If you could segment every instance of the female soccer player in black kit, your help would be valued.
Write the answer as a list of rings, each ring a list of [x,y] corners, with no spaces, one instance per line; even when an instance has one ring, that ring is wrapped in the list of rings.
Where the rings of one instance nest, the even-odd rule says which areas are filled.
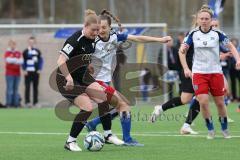
[[[71,151],[81,151],[81,149],[78,145],[76,141],[78,136],[82,130],[87,120],[90,116],[93,110],[93,104],[90,102],[93,101],[99,104],[107,101],[107,94],[104,90],[104,88],[100,86],[90,74],[87,68],[90,63],[92,53],[94,53],[95,49],[95,38],[97,37],[99,29],[99,19],[95,12],[91,10],[85,11],[84,26],[82,30],[78,31],[68,38],[60,52],[60,54],[57,63],[59,67],[58,73],[56,77],[56,81],[58,89],[62,95],[70,101],[75,105],[80,108],[81,111],[77,114],[73,122],[72,127],[64,148]],[[111,99],[109,103],[114,106],[121,112],[129,112],[130,108],[123,96],[121,96],[119,92],[115,92]]]

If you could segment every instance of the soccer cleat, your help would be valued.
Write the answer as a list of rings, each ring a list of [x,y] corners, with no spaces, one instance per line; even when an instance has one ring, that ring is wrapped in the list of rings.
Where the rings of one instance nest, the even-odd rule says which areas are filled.
[[[87,131],[87,132],[96,131],[96,127],[90,124],[92,123],[89,122],[87,123],[86,123],[85,127]]]
[[[31,108],[32,107],[31,103],[26,103],[25,106],[25,108]]]
[[[195,131],[189,126],[190,127],[182,127],[180,130],[180,134],[184,135],[187,134],[197,135],[199,133]]]
[[[38,103],[37,103],[33,105],[33,108],[42,108],[42,105]]]
[[[223,132],[222,130],[223,137],[226,139],[230,139],[231,137],[228,130],[224,130]]]
[[[82,150],[78,145],[76,141],[71,141],[73,142],[66,142],[64,146],[65,149],[70,151],[79,152],[77,151],[82,151]]]
[[[227,119],[228,123],[234,123],[234,120],[228,117]]]
[[[154,108],[154,110],[150,118],[150,121],[153,123],[156,121],[158,116],[163,112],[162,107],[161,105],[156,105]]]
[[[213,130],[209,131],[208,132],[207,139],[212,140],[210,139],[214,139],[215,135],[215,131]]]
[[[129,146],[142,147],[145,145],[143,144],[142,144],[133,139],[129,139],[131,140],[124,142],[124,146]]]
[[[117,145],[119,146],[124,144],[124,142],[115,135],[111,134],[110,133],[107,137],[103,137],[105,138],[105,143]]]

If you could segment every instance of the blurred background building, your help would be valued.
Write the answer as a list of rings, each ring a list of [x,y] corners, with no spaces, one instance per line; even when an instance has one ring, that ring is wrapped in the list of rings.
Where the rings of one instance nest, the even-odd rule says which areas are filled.
[[[192,16],[205,3],[209,3],[209,0],[0,0],[0,24],[65,24],[81,24],[83,21],[84,10],[89,8],[94,10],[98,13],[100,13],[102,9],[107,9],[119,17],[122,23],[167,23],[167,33],[176,39],[179,32],[185,32],[189,30],[191,26]],[[37,47],[41,49],[44,61],[44,67],[41,75],[39,97],[40,101],[46,105],[50,105],[59,100],[60,96],[49,88],[48,80],[53,69],[56,68],[56,60],[58,56],[58,50],[61,48],[64,41],[63,39],[56,39],[54,36],[54,30],[50,29],[44,29],[50,31],[48,32],[36,29],[0,29],[0,53],[1,57],[0,66],[0,87],[2,91],[0,93],[0,101],[4,102],[5,96],[5,89],[4,66],[3,55],[7,47],[7,43],[9,39],[16,39],[18,50],[22,51],[27,45],[28,36],[35,35],[37,39]],[[230,37],[240,38],[240,30],[239,26],[240,22],[240,0],[225,0],[224,9],[219,16],[221,27]],[[153,59],[157,59],[158,52],[155,44],[155,50],[151,50],[154,54],[150,55]],[[23,90],[24,80],[22,77],[20,89],[22,96],[24,92]],[[147,35],[156,35],[156,31],[152,31]],[[132,53],[129,52],[130,60],[134,58]],[[163,32],[161,28],[159,35],[162,35]],[[136,46],[141,51],[141,46]],[[145,48],[154,48],[145,46]]]
[[[122,23],[158,23],[163,22],[169,24],[169,32],[173,32],[181,30],[184,31],[190,27],[191,21],[191,15],[197,11],[203,3],[208,2],[207,0],[119,0],[50,0],[0,0],[0,24],[23,23],[37,23],[41,24],[58,23],[82,23],[84,10],[88,8],[95,10],[99,13],[104,8],[111,10],[116,15],[121,19]],[[235,35],[239,33],[240,11],[239,12],[240,4],[239,0],[226,0],[224,7],[224,11],[220,16],[221,24],[229,34]]]

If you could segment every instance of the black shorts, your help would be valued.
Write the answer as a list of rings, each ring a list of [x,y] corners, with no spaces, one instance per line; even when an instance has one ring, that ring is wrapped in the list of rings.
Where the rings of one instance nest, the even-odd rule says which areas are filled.
[[[80,75],[78,76],[83,78],[78,78],[77,80],[73,78],[74,80],[74,86],[73,90],[69,91],[66,91],[64,87],[65,86],[67,81],[63,75],[59,73],[56,76],[56,82],[58,90],[59,93],[64,97],[71,102],[73,102],[75,98],[82,94],[83,93],[85,93],[86,88],[96,80],[87,72],[83,75]]]
[[[192,79],[190,78],[186,78],[184,74],[184,72],[182,69],[180,72],[180,82],[181,80],[180,87],[180,91],[183,92],[190,93],[194,93],[192,82]]]

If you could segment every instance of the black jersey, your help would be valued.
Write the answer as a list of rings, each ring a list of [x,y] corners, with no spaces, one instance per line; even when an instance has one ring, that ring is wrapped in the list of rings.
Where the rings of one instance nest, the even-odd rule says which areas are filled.
[[[194,48],[194,47],[195,46],[191,45],[186,54],[186,59],[189,69],[192,70],[193,62]]]
[[[71,75],[75,81],[79,81],[81,82],[83,78],[83,76],[87,70],[88,63],[89,65],[91,61],[91,55],[94,53],[95,49],[95,40],[90,39],[84,36],[82,30],[80,30],[76,32],[66,40],[63,47],[60,52],[62,54],[69,60],[65,63],[67,63],[68,69]]]
[[[192,69],[193,61],[194,49],[194,45],[193,44],[191,45],[190,46],[186,54],[186,61],[188,66],[191,71]],[[182,70],[182,65],[180,65],[181,67]],[[186,34],[186,35],[187,36],[189,33]]]

